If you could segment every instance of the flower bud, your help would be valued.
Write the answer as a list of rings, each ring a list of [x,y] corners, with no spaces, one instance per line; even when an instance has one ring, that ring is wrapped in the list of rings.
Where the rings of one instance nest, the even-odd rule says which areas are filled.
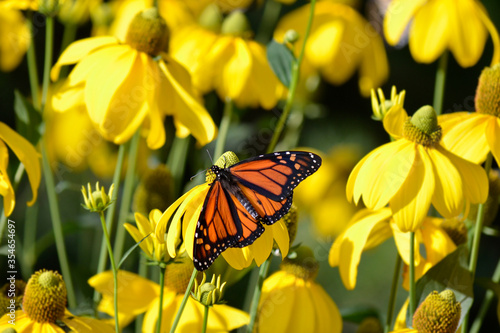
[[[206,282],[206,275],[207,274],[203,273],[203,278],[200,284],[195,280],[194,292],[193,293],[194,298],[202,304],[206,306],[211,306],[215,304],[223,303],[222,298],[225,284],[225,282],[221,285],[220,281],[221,279],[220,274],[216,279],[214,274],[212,278],[211,282]]]
[[[87,188],[88,192],[85,191],[85,187],[82,186],[82,193],[84,198],[85,204],[81,204],[84,208],[92,212],[103,212],[113,203],[112,198],[114,188],[114,184],[112,184],[107,195],[105,191],[103,186],[99,190],[99,182],[96,182],[96,190],[92,191],[90,183],[89,182]]]

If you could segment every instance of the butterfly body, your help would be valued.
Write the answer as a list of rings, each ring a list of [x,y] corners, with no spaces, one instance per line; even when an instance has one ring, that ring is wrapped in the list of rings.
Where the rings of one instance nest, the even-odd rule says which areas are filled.
[[[244,247],[253,243],[265,230],[262,223],[271,225],[283,217],[289,210],[292,204],[293,190],[302,180],[316,171],[321,164],[321,158],[313,153],[293,151],[291,152],[279,152],[263,155],[248,159],[227,167],[220,167],[214,164],[210,169],[215,176],[210,186],[196,227],[193,253],[194,265],[199,270],[206,270],[220,254],[229,247]]]

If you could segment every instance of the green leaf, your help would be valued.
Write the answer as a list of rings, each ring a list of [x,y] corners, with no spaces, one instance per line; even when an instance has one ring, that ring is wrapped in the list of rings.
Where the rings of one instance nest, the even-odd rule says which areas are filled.
[[[468,312],[473,302],[473,280],[468,268],[469,251],[465,245],[461,245],[455,251],[451,253],[438,263],[427,271],[426,274],[419,279],[416,284],[416,295],[419,305],[433,291],[441,292],[446,289],[453,290],[457,301],[461,303],[461,313],[460,324]],[[411,326],[412,320],[412,316],[407,311],[406,324]]]
[[[269,64],[274,73],[283,84],[288,88],[289,88],[291,80],[292,64],[296,61],[295,57],[289,48],[285,45],[277,42],[274,39],[267,44],[267,49],[266,53]]]
[[[117,270],[118,270],[130,254],[143,242],[146,238],[150,236],[150,234],[148,234],[142,239],[131,247],[124,255],[117,266]]]
[[[41,135],[42,126],[42,119],[41,115],[39,111],[35,109],[31,102],[26,99],[18,90],[14,90],[14,110],[17,118],[16,129],[20,134],[30,142],[35,145],[36,145]]]

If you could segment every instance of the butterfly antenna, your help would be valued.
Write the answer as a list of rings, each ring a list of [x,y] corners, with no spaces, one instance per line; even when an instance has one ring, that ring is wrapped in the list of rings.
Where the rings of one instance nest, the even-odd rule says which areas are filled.
[[[207,169],[203,170],[202,170],[194,175],[190,177],[190,181],[191,181],[199,175],[203,173],[205,173],[209,170]]]
[[[210,159],[211,163],[212,165],[213,163],[213,159],[208,149],[206,149],[206,151]]]

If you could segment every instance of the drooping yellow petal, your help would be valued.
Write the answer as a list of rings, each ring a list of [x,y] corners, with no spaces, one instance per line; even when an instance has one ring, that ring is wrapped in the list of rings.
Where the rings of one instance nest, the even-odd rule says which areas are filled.
[[[481,3],[476,2],[477,6],[477,14],[480,18],[488,31],[492,39],[494,50],[491,62],[491,66],[492,66],[500,62],[500,37],[498,32],[495,26],[491,20],[488,14],[484,8]]]
[[[489,150],[485,135],[488,122],[491,116],[476,113],[458,112],[439,116],[439,123],[443,131],[443,135],[441,140],[442,146],[451,152],[465,159],[477,164],[484,161]]]
[[[137,228],[129,223],[124,223],[124,226],[128,233],[129,233],[136,243],[142,240],[145,236],[145,235],[140,232]],[[141,245],[139,245],[144,252],[145,253],[149,256],[153,256],[153,245],[152,240],[148,238],[152,236],[150,235],[139,244]],[[137,217],[138,213],[136,213],[136,214],[136,222],[138,219]]]
[[[403,136],[403,132],[404,124],[408,116],[408,115],[405,109],[398,105],[391,108],[385,115],[383,120],[383,124],[384,128],[389,135],[394,138],[397,139]]]
[[[427,2],[427,0],[392,0],[387,9],[384,19],[384,25],[383,23],[385,37],[389,44],[396,45],[399,41],[403,33],[414,15],[421,6]]]
[[[453,11],[453,14],[449,16],[450,34],[449,47],[458,63],[463,67],[469,67],[475,65],[482,54],[487,36],[487,32],[478,13],[478,6],[476,1],[466,0],[454,0],[452,6],[448,9]]]
[[[384,223],[391,215],[390,209],[381,209],[357,221],[353,224],[349,226],[347,230],[340,236],[335,241],[329,253],[329,262],[332,267],[338,264],[341,277],[346,289],[351,290],[355,288],[357,277],[357,268],[360,262],[360,258],[368,238],[373,229],[380,223]]]
[[[315,333],[316,329],[316,323],[310,320],[314,318],[314,308],[313,301],[311,297],[309,289],[303,284],[309,283],[297,278],[295,290],[296,296],[292,313],[291,320],[289,323],[288,332],[293,333],[298,333],[305,332],[309,330]],[[275,318],[275,320],[280,320],[280,318]]]
[[[396,223],[391,223],[390,226],[393,232],[394,240],[399,254],[401,258],[405,264],[409,265],[410,261],[410,232],[404,232],[400,230]],[[420,235],[420,231],[418,228],[416,231],[417,236],[414,240],[414,261],[416,266],[420,263],[421,257],[419,249],[419,243],[418,239]]]
[[[0,193],[3,197],[3,205],[4,213],[6,217],[10,216],[15,206],[15,193],[9,178],[8,175],[8,169],[7,171],[9,155],[7,146],[0,139]]]
[[[89,54],[103,47],[108,45],[117,44],[118,40],[114,37],[108,36],[103,37],[95,37],[83,39],[74,42],[67,47],[63,52],[56,63],[51,70],[51,78],[54,82],[58,79],[60,70],[62,66],[71,64],[75,63],[84,58]]]
[[[164,290],[163,300],[162,315],[161,332],[166,332],[170,329],[173,319],[177,310],[178,303],[176,300],[176,293],[166,288]],[[143,326],[142,327],[143,332],[154,332],[156,329],[158,318],[159,309],[160,301],[159,297],[154,300],[144,316]]]
[[[289,233],[287,228],[285,224],[282,220],[279,220],[279,221],[272,225],[271,227],[274,240],[277,244],[281,252],[282,257],[285,258],[288,254],[290,242]]]
[[[446,1],[429,1],[415,14],[414,21],[410,30],[410,35],[409,44],[411,53],[413,57],[417,62],[430,63],[436,60],[444,51],[447,45],[449,37],[450,29],[449,25],[450,21],[449,17],[451,14],[448,7],[450,4]]]
[[[119,310],[120,312],[138,314],[145,312],[150,306],[153,300],[159,296],[159,287],[156,283],[141,277],[137,274],[121,270],[118,271],[118,301],[120,305]],[[104,295],[102,296],[110,299],[112,305],[113,293],[113,275],[111,271],[107,271],[102,273],[95,275],[88,280],[89,285]],[[106,313],[111,314],[113,313],[113,306],[111,306]]]
[[[222,255],[228,264],[232,267],[236,269],[241,270],[251,265],[254,257],[248,246],[243,248],[229,248],[224,251]]]
[[[432,162],[426,152],[426,149],[419,145],[415,145],[417,153],[411,169],[405,182],[391,200],[390,205],[393,213],[393,217],[396,223],[402,232],[415,231],[419,228],[429,209],[434,191],[435,185],[435,180]]]
[[[226,330],[229,331],[234,330],[249,323],[250,319],[249,315],[245,312],[236,308],[223,304],[217,304],[210,308],[209,317],[208,327],[215,330],[216,329]],[[218,320],[210,321],[210,317]]]
[[[5,124],[0,121],[0,139],[6,143],[24,166],[27,172],[32,192],[32,199],[27,203],[30,207],[37,199],[38,189],[41,179],[41,171],[39,159],[40,155],[32,144],[27,140]]]
[[[384,145],[379,147],[370,153],[368,158],[364,162],[358,174],[354,188],[354,199],[358,198],[362,195],[363,201],[367,207],[373,210],[378,210],[387,204],[399,190],[407,178],[409,173],[413,166],[416,153],[415,144],[405,139],[401,139]]]
[[[464,187],[462,179],[457,169],[448,156],[436,149],[428,149],[427,151],[434,167],[435,181],[435,186],[432,203],[439,213],[443,216],[447,218],[458,216],[464,208]]]
[[[309,60],[314,66],[318,67],[327,66],[339,51],[339,47],[342,41],[344,32],[345,24],[340,20],[333,20],[330,22],[322,25],[313,31],[310,36],[310,39],[306,45],[306,55]]]
[[[261,299],[259,305],[259,320],[257,323],[258,331],[265,333],[287,333],[289,328],[284,323],[290,323],[293,317],[292,316],[294,304],[296,302],[297,296],[294,291],[294,286],[290,286],[289,280],[294,279],[294,277],[282,271],[278,271],[264,281]],[[276,304],[276,298],[282,301],[278,307]],[[281,285],[279,289],[274,287],[277,285]]]
[[[342,318],[338,309],[338,308],[331,298],[321,286],[315,283],[310,283],[309,287],[317,314],[316,318],[316,332],[321,333],[338,333],[342,332]]]
[[[486,137],[490,150],[498,164],[500,165],[500,119],[496,118],[497,117],[493,117],[489,121],[486,130]]]
[[[449,152],[441,147],[437,147],[441,153],[449,158],[458,171],[462,178],[463,190],[464,196],[472,203],[476,204],[485,202],[488,196],[488,178],[484,169],[478,165],[463,159]]]
[[[172,102],[171,106],[177,120],[190,130],[191,133],[202,146],[212,141],[215,137],[217,133],[217,129],[211,117],[205,108],[193,96],[193,92],[186,89],[182,84],[178,82],[176,73],[181,71],[187,73],[181,65],[170,57],[167,64],[163,61],[159,61],[160,68],[167,79],[167,84],[171,93]]]
[[[18,10],[2,8],[4,9],[0,9],[0,31],[3,31],[0,35],[0,70],[8,72],[14,70],[21,62],[31,42],[31,35],[30,30],[22,13]]]
[[[96,319],[88,317],[82,317],[74,316],[69,312],[61,321],[73,332],[77,332],[81,333],[92,332],[113,333],[115,331],[113,326],[101,320]]]

